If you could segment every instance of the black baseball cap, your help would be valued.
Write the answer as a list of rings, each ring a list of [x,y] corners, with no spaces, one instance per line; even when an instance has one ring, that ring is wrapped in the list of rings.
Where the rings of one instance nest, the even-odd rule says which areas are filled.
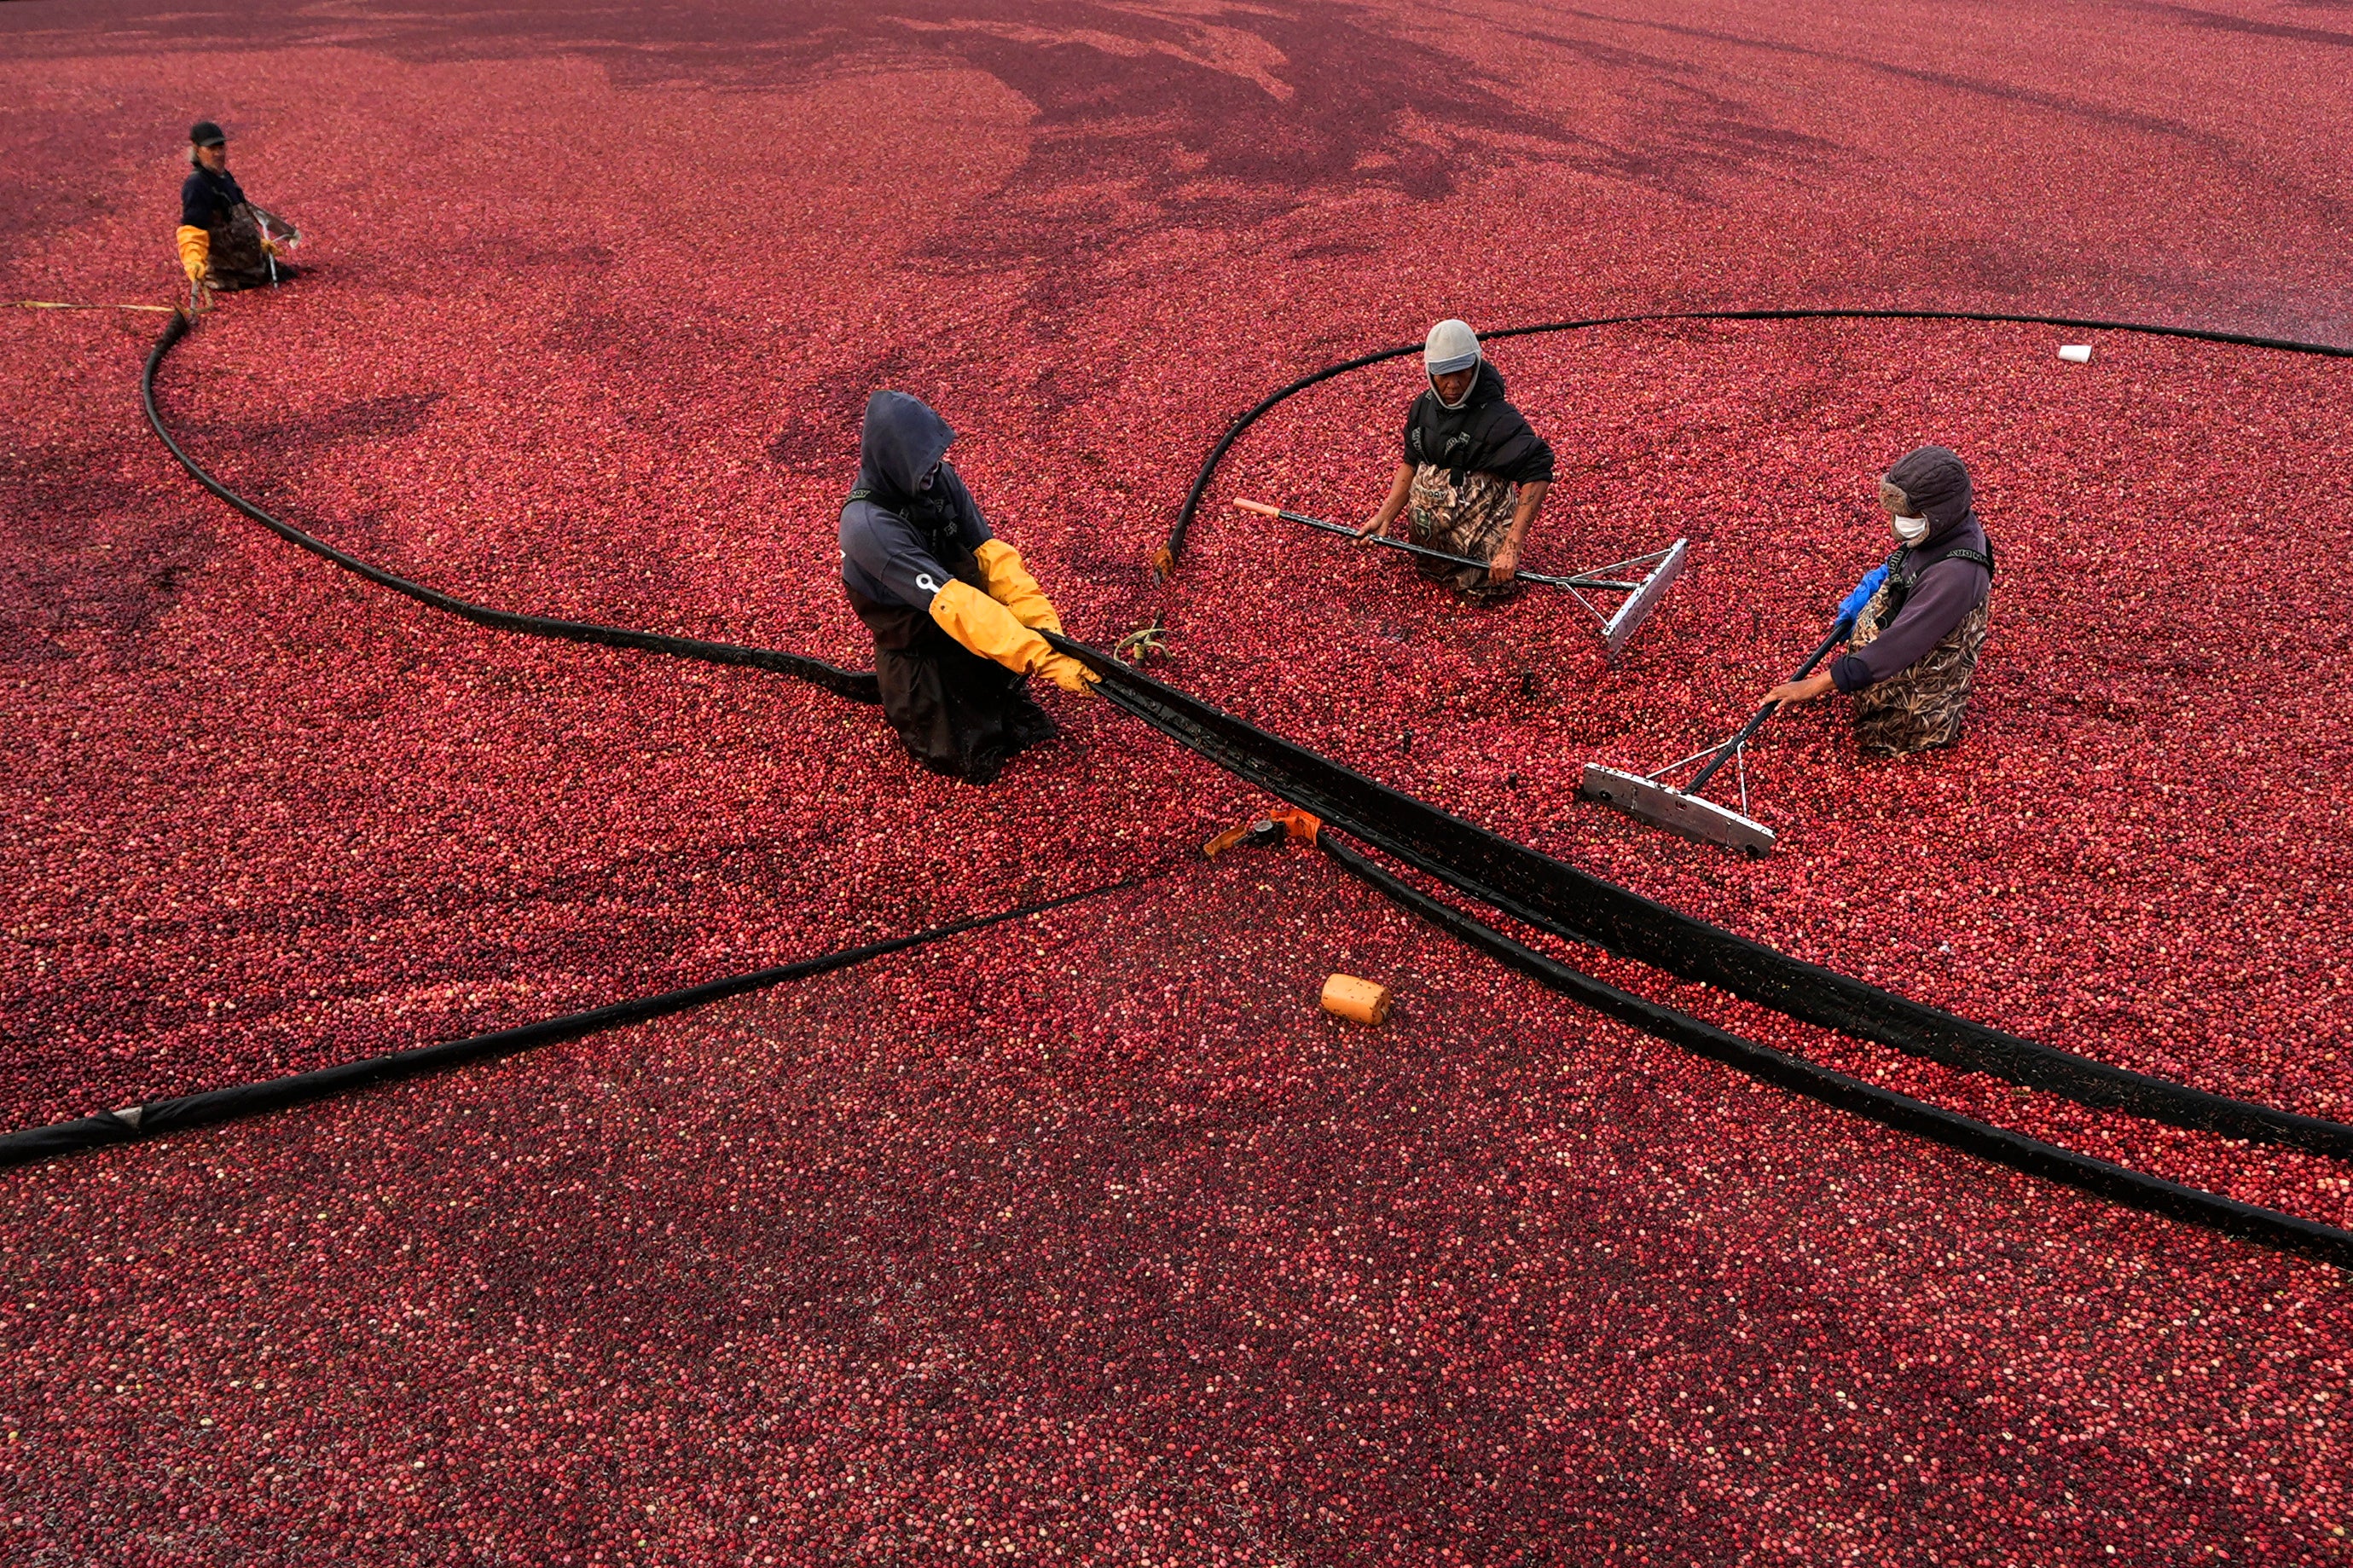
[[[221,127],[209,120],[197,121],[190,130],[189,138],[192,144],[200,147],[225,145],[227,138]]]

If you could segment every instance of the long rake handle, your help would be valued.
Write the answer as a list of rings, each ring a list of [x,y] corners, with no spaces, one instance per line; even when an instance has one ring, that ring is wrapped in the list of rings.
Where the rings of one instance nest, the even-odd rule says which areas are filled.
[[[1279,518],[1331,533],[1366,542],[1460,566],[1488,570],[1491,564],[1385,535],[1359,535],[1356,529],[1263,502],[1237,499],[1233,504],[1239,509],[1262,516]],[[1588,587],[1608,588],[1638,586],[1523,571],[1514,572],[1514,578],[1556,587]]]
[[[1715,758],[1699,772],[1682,793],[1695,795],[1714,774],[1733,757],[1780,704],[1777,701],[1768,701],[1720,749]],[[1805,679],[1834,647],[1845,638],[1852,625],[1849,619],[1841,618],[1812,653],[1790,678],[1793,681]]]

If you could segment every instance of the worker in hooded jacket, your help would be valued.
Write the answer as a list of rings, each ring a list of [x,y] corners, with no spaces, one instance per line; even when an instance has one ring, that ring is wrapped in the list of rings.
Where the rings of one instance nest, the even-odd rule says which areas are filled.
[[[1882,478],[1878,491],[1898,544],[1886,562],[1885,578],[1857,616],[1848,650],[1823,673],[1775,686],[1766,700],[1798,704],[1835,691],[1853,696],[1857,740],[1867,753],[1898,755],[1952,744],[1959,738],[1978,658],[1988,633],[1993,549],[1974,510],[1972,479],[1961,459],[1947,447],[1930,446],[1910,452]]]
[[[1504,379],[1483,355],[1477,335],[1465,321],[1449,319],[1433,325],[1426,339],[1424,360],[1428,387],[1411,403],[1405,422],[1402,450],[1388,496],[1357,537],[1387,536],[1401,513],[1409,513],[1410,542],[1484,564],[1461,567],[1417,556],[1417,565],[1427,579],[1451,583],[1459,597],[1474,604],[1498,604],[1521,591],[1515,577],[1524,543],[1553,479],[1553,451],[1506,397]]]
[[[977,784],[992,783],[1009,756],[1060,732],[1052,720],[1029,697],[1026,677],[1043,675],[1069,692],[1090,692],[1096,677],[1077,660],[1054,650],[1039,633],[1061,631],[1059,615],[1015,550],[997,538],[970,492],[944,455],[955,434],[934,410],[913,395],[884,389],[871,395],[862,426],[859,479],[839,517],[842,574],[849,605],[872,633],[883,710],[913,758],[931,770]]]
[[[247,289],[290,278],[296,270],[283,259],[280,241],[290,237],[291,229],[249,202],[227,165],[227,137],[218,123],[204,120],[190,128],[190,173],[183,186],[181,220],[175,237],[181,263],[196,304],[206,303],[212,291]]]

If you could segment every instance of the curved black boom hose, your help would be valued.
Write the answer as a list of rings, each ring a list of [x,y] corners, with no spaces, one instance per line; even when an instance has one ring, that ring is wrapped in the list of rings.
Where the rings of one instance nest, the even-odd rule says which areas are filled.
[[[1860,308],[1801,308],[1634,313],[1504,328],[1481,334],[1482,342],[1609,326],[1669,322],[1885,320],[2042,325],[2090,331],[2124,331],[2351,359],[2353,348],[2179,326],[2009,313]],[[1174,527],[1155,561],[1156,572],[1172,572],[1209,484],[1234,443],[1261,417],[1295,394],[1349,372],[1421,352],[1421,343],[1409,343],[1370,353],[1314,371],[1270,394],[1234,420],[1210,451],[1189,490]]]
[[[796,676],[853,700],[874,703],[881,700],[876,677],[871,671],[851,671],[802,655],[502,610],[464,600],[369,564],[275,517],[220,482],[184,450],[163,423],[156,404],[154,382],[164,357],[190,330],[188,317],[176,313],[147,357],[140,386],[148,424],[168,450],[199,483],[230,506],[291,542],[368,581],[466,620],[501,630],[576,642],[628,648],[720,664],[756,668]]]
[[[1329,831],[1317,834],[1317,845],[1349,872],[1398,904],[1546,986],[1631,1027],[1798,1095],[1963,1152],[2122,1205],[2347,1268],[2353,1268],[2353,1232],[2188,1186],[2091,1157],[1911,1098],[1791,1054],[1766,1047],[1584,974],[1437,900],[1336,841]]]
[[[1054,637],[1055,645],[1096,670],[1104,697],[1196,752],[1511,917],[1564,940],[1595,945],[1687,979],[1712,984],[1807,1023],[2052,1093],[2091,1107],[2120,1110],[2169,1124],[2353,1160],[2353,1126],[2217,1094],[2088,1058],[1998,1030],[1785,953],[1650,900],[1418,800],[1141,674],[1093,648]]]
[[[1059,908],[1141,884],[1141,876],[990,914],[968,917],[903,936],[489,1033],[225,1088],[157,1099],[79,1119],[0,1134],[0,1167],[25,1164],[108,1145],[165,1137],[469,1064],[495,1059],[617,1028],[628,1027]]]

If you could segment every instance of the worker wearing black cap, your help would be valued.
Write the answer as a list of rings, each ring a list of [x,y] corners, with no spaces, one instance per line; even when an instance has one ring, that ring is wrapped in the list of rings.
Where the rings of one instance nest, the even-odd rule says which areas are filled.
[[[1974,510],[1972,479],[1961,459],[1947,447],[1926,446],[1905,456],[1879,482],[1879,495],[1898,543],[1883,570],[1883,579],[1856,618],[1848,651],[1820,674],[1774,687],[1766,700],[1797,704],[1836,691],[1854,697],[1856,737],[1865,752],[1892,756],[1948,745],[1959,739],[1978,657],[1988,632],[1993,549]]]
[[[250,204],[227,165],[227,138],[217,123],[203,120],[191,128],[189,159],[193,170],[183,185],[181,223],[175,237],[182,265],[195,300],[201,305],[213,290],[237,290],[272,283],[291,276],[294,270],[281,257],[280,245],[294,237],[290,226]]]

